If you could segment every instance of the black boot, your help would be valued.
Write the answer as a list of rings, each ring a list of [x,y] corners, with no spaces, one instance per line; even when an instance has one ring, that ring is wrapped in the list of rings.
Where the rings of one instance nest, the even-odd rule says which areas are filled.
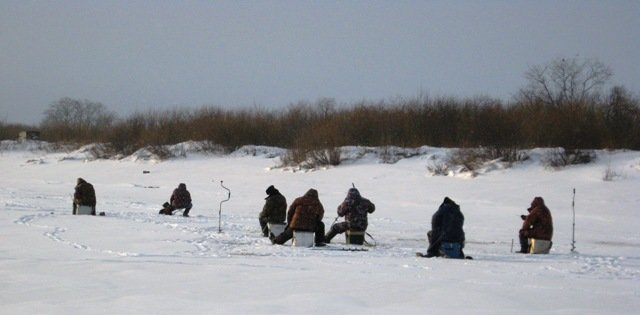
[[[331,230],[325,235],[324,239],[325,243],[329,244],[332,238],[336,236],[337,234],[333,229],[329,229]]]
[[[516,253],[528,254],[529,253],[529,249],[528,238],[521,236],[519,237],[521,248],[521,250]]]

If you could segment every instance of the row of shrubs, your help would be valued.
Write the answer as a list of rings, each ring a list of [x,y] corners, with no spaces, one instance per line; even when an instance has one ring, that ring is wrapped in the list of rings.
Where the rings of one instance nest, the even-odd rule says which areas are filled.
[[[138,113],[119,119],[111,119],[97,125],[76,125],[67,122],[63,124],[50,123],[39,126],[24,126],[0,122],[0,139],[15,139],[21,129],[40,129],[43,140],[50,142],[87,143],[108,143],[114,151],[126,155],[146,146],[159,146],[187,141],[209,141],[230,150],[246,145],[264,145],[293,149],[291,159],[298,160],[322,149],[325,154],[317,158],[335,159],[335,153],[330,150],[345,145],[414,147],[423,146],[471,148],[476,147],[490,148],[507,158],[518,148],[547,147],[561,147],[571,150],[606,148],[640,149],[640,106],[637,99],[624,94],[612,96],[601,101],[550,106],[542,103],[519,102],[509,103],[486,97],[459,99],[451,97],[435,98],[421,97],[391,101],[369,102],[365,101],[353,104],[338,104],[332,99],[322,99],[312,103],[306,102],[294,104],[283,110],[250,109],[228,110],[217,107],[205,107],[198,109],[179,109]]]

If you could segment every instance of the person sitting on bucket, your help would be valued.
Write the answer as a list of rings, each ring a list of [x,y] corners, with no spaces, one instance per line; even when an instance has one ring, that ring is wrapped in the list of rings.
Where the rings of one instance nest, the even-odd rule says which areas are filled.
[[[324,233],[325,227],[322,221],[324,213],[324,209],[319,199],[317,190],[313,189],[309,189],[304,196],[295,199],[288,209],[287,216],[288,227],[287,225],[286,230],[277,236],[271,235],[269,237],[273,244],[283,244],[293,237],[293,231],[315,232],[315,246],[325,246]]]
[[[452,200],[446,196],[443,202],[433,216],[431,221],[432,229],[428,232],[429,248],[425,257],[436,257],[440,256],[448,258],[465,258],[463,251],[465,239],[465,234],[463,230],[464,218],[459,206]]]
[[[92,207],[91,215],[96,215],[96,196],[95,191],[93,185],[87,182],[82,178],[78,178],[75,188],[73,203],[73,208],[72,213],[74,215],[78,214],[78,206],[88,206]]]
[[[189,212],[192,207],[192,201],[191,196],[184,183],[180,183],[178,187],[174,190],[170,198],[170,202],[163,204],[163,209],[158,213],[168,215],[172,215],[174,210],[179,209],[184,209],[183,216],[188,217]]]
[[[337,213],[339,217],[345,217],[345,221],[340,223],[333,224],[328,232],[325,236],[325,242],[330,243],[331,239],[338,234],[346,232],[347,230],[365,232],[368,225],[367,214],[375,212],[375,205],[369,200],[362,197],[357,188],[350,188],[345,199],[337,208]]]
[[[553,228],[552,217],[550,211],[546,206],[542,197],[535,197],[531,203],[530,207],[526,210],[530,213],[527,215],[521,215],[523,222],[521,229],[519,231],[519,237],[521,249],[518,253],[529,253],[529,245],[528,241],[530,238],[540,240],[551,241],[553,234]]]
[[[259,215],[259,221],[264,238],[269,236],[269,232],[268,223],[275,224],[284,224],[286,219],[286,215],[287,205],[286,198],[272,185],[267,188],[266,193],[268,196],[264,199],[266,200],[262,210]]]

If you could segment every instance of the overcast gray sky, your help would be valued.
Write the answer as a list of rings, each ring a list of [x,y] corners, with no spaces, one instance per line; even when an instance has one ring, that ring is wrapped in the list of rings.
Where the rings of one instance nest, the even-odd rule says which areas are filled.
[[[159,109],[213,105],[229,108],[283,108],[300,100],[315,101],[322,97],[334,98],[338,103],[414,97],[418,95],[469,97],[483,95],[508,100],[525,84],[524,74],[528,67],[563,57],[596,58],[613,69],[612,84],[623,85],[636,94],[640,94],[640,1],[265,1],[48,1],[0,0],[0,121],[38,124],[44,110],[54,101],[66,97],[100,102],[121,116],[154,108]]]

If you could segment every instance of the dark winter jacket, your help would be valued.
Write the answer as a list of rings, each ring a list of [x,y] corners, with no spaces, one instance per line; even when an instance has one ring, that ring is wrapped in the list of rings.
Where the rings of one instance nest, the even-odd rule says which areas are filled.
[[[259,217],[260,221],[271,223],[284,223],[286,219],[287,204],[286,199],[277,189],[273,188],[272,190],[268,189],[267,193],[269,194],[265,199],[266,201],[261,212],[260,211]],[[274,186],[270,186],[271,189]]]
[[[189,192],[186,188],[186,185],[182,182],[173,192],[170,198],[170,202],[173,207],[177,209],[185,208],[186,207],[192,203],[191,197]]]
[[[348,225],[348,230],[365,231],[368,225],[367,214],[375,212],[375,205],[367,199],[362,197],[356,188],[350,188],[345,199],[338,207],[337,212],[340,217],[345,217],[345,221]]]
[[[75,205],[82,205],[96,207],[96,197],[94,189],[92,185],[81,178],[78,178],[77,183],[75,187],[74,200]]]
[[[434,242],[459,242],[461,243],[465,241],[465,234],[463,230],[464,218],[459,206],[457,204],[447,197],[432,217],[432,235]]]
[[[304,196],[295,199],[288,209],[287,218],[289,228],[293,230],[310,231],[315,231],[319,221],[321,223],[324,213],[324,209],[318,197],[318,193],[315,189],[311,189],[306,192]]]
[[[529,215],[525,217],[521,230],[521,234],[526,237],[529,238],[551,241],[553,234],[553,226],[552,217],[550,211],[546,206],[543,199],[540,197],[535,197],[529,209]]]

